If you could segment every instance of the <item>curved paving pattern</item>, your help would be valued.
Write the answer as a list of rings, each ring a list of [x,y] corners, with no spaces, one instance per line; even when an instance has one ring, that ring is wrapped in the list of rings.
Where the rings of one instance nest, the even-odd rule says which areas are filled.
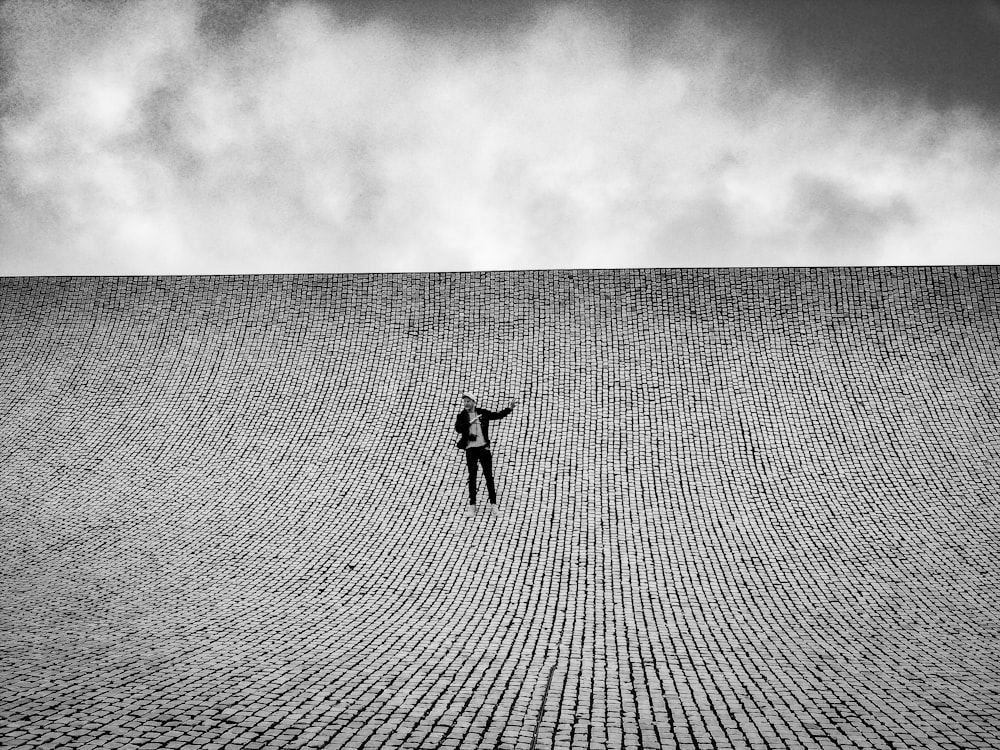
[[[0,697],[5,747],[18,748],[988,748],[1000,737],[998,364],[1000,268],[658,270],[344,276],[1,279],[0,284],[0,554]],[[461,389],[472,386],[492,409],[521,397],[514,414],[493,426],[500,517],[464,517],[464,466],[452,428]]]

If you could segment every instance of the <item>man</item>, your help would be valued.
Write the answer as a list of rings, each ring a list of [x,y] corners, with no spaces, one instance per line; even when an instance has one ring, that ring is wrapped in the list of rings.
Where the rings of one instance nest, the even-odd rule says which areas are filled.
[[[469,475],[469,498],[468,515],[476,516],[477,473],[478,465],[482,465],[489,497],[489,514],[495,517],[497,499],[492,468],[492,458],[490,450],[489,421],[501,419],[510,414],[517,402],[513,399],[507,408],[497,412],[477,408],[478,398],[473,392],[462,393],[463,409],[457,416],[455,428],[461,436],[458,442],[458,447],[465,450],[466,459]]]

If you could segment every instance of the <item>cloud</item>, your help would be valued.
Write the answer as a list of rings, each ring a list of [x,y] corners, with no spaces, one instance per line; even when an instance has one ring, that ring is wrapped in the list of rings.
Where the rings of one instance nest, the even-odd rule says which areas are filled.
[[[881,201],[867,200],[854,192],[847,186],[825,178],[803,175],[796,179],[791,204],[791,223],[805,228],[805,235],[808,245],[823,250],[844,251],[856,246],[870,246],[877,243],[885,233],[898,224],[911,224],[914,220],[914,211],[905,198],[899,195]]]
[[[992,26],[994,32],[1000,31],[1000,4],[995,0],[980,0],[977,5],[977,9],[982,19]]]
[[[819,76],[853,96],[876,102],[887,94],[905,97],[942,110],[957,107],[972,107],[995,116],[1000,114],[1000,79],[992,72],[1000,68],[1000,47],[993,19],[997,14],[997,0],[909,0],[906,4],[874,0],[840,0],[836,2],[803,2],[796,0],[734,3],[723,0],[708,0],[702,6],[716,27],[754,39],[768,48],[768,73],[779,80],[806,85]]]
[[[778,81],[767,49],[758,38],[723,31],[692,10],[637,40],[635,25],[599,5],[541,6],[498,32],[410,24],[388,16],[355,17],[318,3],[201,4],[194,2],[83,3],[12,0],[0,7],[5,68],[0,149],[0,273],[157,273],[428,270],[594,266],[950,262],[989,262],[997,234],[1000,166],[996,129],[982,114],[968,108],[937,109],[886,96],[877,108],[853,98],[823,79]]]

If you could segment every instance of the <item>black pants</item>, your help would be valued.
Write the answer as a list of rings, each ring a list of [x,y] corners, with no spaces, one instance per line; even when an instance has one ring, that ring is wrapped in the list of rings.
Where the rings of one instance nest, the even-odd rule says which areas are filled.
[[[466,457],[469,474],[469,490],[470,504],[476,504],[477,466],[481,463],[486,482],[490,503],[496,503],[496,494],[492,466],[492,457],[488,448],[484,447],[466,449]]]

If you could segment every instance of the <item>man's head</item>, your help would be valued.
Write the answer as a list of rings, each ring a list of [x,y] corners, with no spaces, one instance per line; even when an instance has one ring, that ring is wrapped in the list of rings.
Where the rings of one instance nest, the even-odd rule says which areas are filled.
[[[470,410],[474,408],[478,401],[478,400],[475,394],[470,392],[464,392],[462,396],[463,407],[468,410]]]

